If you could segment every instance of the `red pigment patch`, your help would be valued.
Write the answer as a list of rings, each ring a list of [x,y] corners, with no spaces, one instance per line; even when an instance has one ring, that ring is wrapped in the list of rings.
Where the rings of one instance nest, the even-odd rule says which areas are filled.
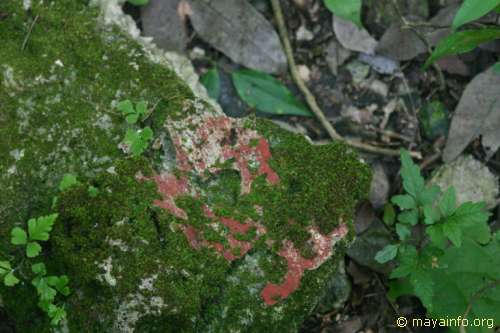
[[[162,200],[156,200],[152,203],[157,206],[165,209],[172,213],[176,217],[186,220],[188,219],[187,213],[182,209],[178,207],[175,203],[175,198],[181,195],[185,195],[189,193],[189,189],[188,180],[183,177],[179,179],[173,174],[164,173],[159,175],[154,176],[153,178],[156,183],[158,188],[158,192],[162,195]]]
[[[285,241],[282,249],[278,254],[286,259],[288,268],[287,272],[284,278],[284,283],[278,284],[268,283],[262,291],[261,296],[267,305],[274,305],[280,300],[285,298],[299,288],[301,279],[305,270],[312,270],[317,268],[329,258],[333,252],[333,246],[339,239],[344,237],[348,232],[347,225],[343,224],[324,237],[316,228],[310,228],[311,239],[316,256],[311,259],[303,258],[290,240]]]

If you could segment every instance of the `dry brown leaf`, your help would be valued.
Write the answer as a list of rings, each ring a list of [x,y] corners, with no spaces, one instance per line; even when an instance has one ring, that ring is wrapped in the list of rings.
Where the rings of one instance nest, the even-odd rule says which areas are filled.
[[[287,67],[286,57],[282,48],[279,37],[272,25],[247,1],[221,0],[189,0],[191,11],[190,17],[192,25],[200,37],[234,61],[247,67],[269,73],[277,73],[286,71]]]
[[[490,157],[500,146],[500,76],[492,67],[484,72],[476,76],[467,86],[454,113],[448,138],[443,154],[443,158],[445,162],[449,162],[457,157],[475,137],[482,135],[483,144],[489,151]]]
[[[341,45],[345,48],[349,50],[370,54],[374,54],[377,45],[377,41],[364,29],[359,28],[351,22],[337,16],[333,15],[333,28],[335,32],[337,38]]]

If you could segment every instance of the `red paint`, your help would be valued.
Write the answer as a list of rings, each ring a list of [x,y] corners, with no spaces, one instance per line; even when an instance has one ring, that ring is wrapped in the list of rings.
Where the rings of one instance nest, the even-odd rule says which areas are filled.
[[[320,234],[316,228],[310,228],[311,239],[316,256],[311,259],[303,258],[290,240],[285,241],[282,249],[278,254],[286,259],[288,268],[287,272],[284,278],[284,282],[280,284],[268,283],[262,291],[261,296],[267,305],[274,305],[280,300],[285,298],[299,288],[301,279],[305,270],[311,270],[317,268],[330,257],[333,251],[333,246],[338,240],[346,235],[348,231],[347,226],[343,224],[326,236]]]

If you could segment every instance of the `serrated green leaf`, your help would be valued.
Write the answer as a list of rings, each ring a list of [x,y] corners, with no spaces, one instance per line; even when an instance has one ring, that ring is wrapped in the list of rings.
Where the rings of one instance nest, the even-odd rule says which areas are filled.
[[[432,186],[424,187],[423,189],[417,196],[417,201],[419,206],[423,206],[428,205],[435,203],[440,193],[440,189],[439,186],[435,185],[430,185]]]
[[[461,6],[455,16],[452,25],[453,29],[456,29],[465,24],[473,21],[485,15],[500,5],[500,0],[465,0]]]
[[[324,0],[325,6],[333,13],[338,16],[350,21],[360,28],[362,28],[361,19],[361,4],[362,6],[361,0]]]
[[[79,184],[79,182],[74,174],[64,174],[62,179],[59,185],[59,190],[62,191],[69,189],[69,188]]]
[[[483,202],[476,203],[466,202],[458,207],[453,214],[446,219],[446,224],[450,223],[458,226],[462,234],[480,243],[485,243],[489,241],[490,235],[490,230],[487,222],[491,214],[487,211],[486,204]]]
[[[386,203],[384,206],[384,211],[383,220],[386,225],[391,226],[394,224],[396,216],[396,213],[393,205],[389,203]]]
[[[434,224],[434,223],[438,222],[441,218],[440,211],[435,207],[431,205],[427,205],[423,207],[424,219],[424,223],[428,225]]]
[[[443,224],[435,224],[426,228],[426,233],[430,238],[432,243],[439,248],[443,249],[445,248],[447,243],[447,239],[443,230]]]
[[[232,73],[232,80],[240,98],[252,107],[262,112],[278,115],[289,115],[312,116],[312,113],[300,102],[296,98],[282,83],[270,75],[253,70],[243,69]]]
[[[51,325],[53,326],[57,326],[62,320],[66,318],[67,314],[64,308],[55,306],[51,304],[47,312],[48,315],[51,319]]]
[[[439,208],[441,213],[443,217],[447,217],[451,216],[454,212],[456,207],[456,195],[454,187],[450,187],[443,195],[440,200],[439,203]]]
[[[401,210],[416,208],[416,204],[415,200],[412,196],[408,195],[397,195],[392,197],[391,202],[398,206]]]
[[[8,287],[12,287],[18,284],[20,281],[14,274],[11,270],[10,272],[5,275],[4,278],[4,285]]]
[[[132,114],[127,115],[125,119],[126,119],[127,123],[132,124],[138,123],[137,122],[139,118],[139,115],[135,113],[134,113]]]
[[[385,246],[382,250],[378,251],[375,257],[376,261],[382,264],[387,262],[395,258],[397,254],[399,246],[400,245],[394,244],[390,244]]]
[[[45,276],[47,273],[46,267],[44,263],[36,263],[38,264],[33,264],[31,268],[33,273],[37,275]]]
[[[389,278],[401,278],[409,275],[413,271],[415,270],[418,263],[418,253],[415,247],[410,245],[406,245],[404,246],[400,246],[398,252],[397,260],[399,261],[399,266],[392,271]]]
[[[434,285],[433,278],[430,271],[419,267],[411,272],[409,279],[410,282],[413,287],[415,295],[420,299],[422,303],[428,310],[432,310],[434,290]]]
[[[138,116],[141,117],[145,115],[147,111],[147,102],[145,101],[140,101],[136,103],[136,107],[135,109]]]
[[[30,219],[28,222],[28,230],[29,238],[32,242],[34,240],[41,241],[46,241],[49,239],[49,235],[56,220],[59,214],[50,214],[52,215],[42,216],[35,219]]]
[[[218,68],[212,68],[209,70],[204,74],[200,77],[200,81],[206,89],[209,96],[211,98],[217,101],[219,97],[220,93],[220,80],[219,73],[217,69]]]
[[[67,286],[69,282],[69,278],[65,275],[61,275],[63,276],[51,276],[47,278],[47,281],[50,286],[55,287],[58,292],[65,296],[67,296],[70,294],[70,290],[68,286]]]
[[[36,257],[40,254],[42,249],[39,243],[37,242],[29,242],[27,245],[26,250],[26,254],[28,258],[32,258]]]
[[[32,280],[33,287],[34,286],[35,286],[41,302],[46,302],[51,303],[54,299],[57,294],[57,291],[53,288],[48,285],[47,280],[45,277],[37,277]]]
[[[421,175],[419,167],[414,163],[410,155],[406,150],[402,149],[400,152],[402,165],[401,170],[401,174],[403,181],[403,186],[406,192],[415,198],[417,198],[419,193],[424,189],[425,183],[423,178]]]
[[[460,31],[462,32],[457,32],[441,40],[437,45],[435,49],[424,64],[424,69],[426,69],[434,62],[443,57],[450,55],[466,53],[472,50],[480,44],[500,38],[500,29],[496,28],[481,28],[483,29]]]
[[[11,230],[11,243],[14,245],[25,245],[27,242],[27,235],[25,231],[22,228],[16,227]]]
[[[395,301],[398,297],[408,295],[414,295],[414,290],[412,285],[408,279],[406,278],[400,278],[402,279],[390,280],[388,283],[389,289],[387,293],[387,297],[388,296],[390,300]]]
[[[412,209],[412,210],[405,211],[399,214],[398,217],[398,221],[405,224],[413,226],[417,224],[418,222],[419,215],[417,210],[416,209]]]
[[[399,237],[400,240],[403,241],[407,239],[411,234],[411,230],[409,226],[401,223],[397,223],[396,226],[396,232]]]

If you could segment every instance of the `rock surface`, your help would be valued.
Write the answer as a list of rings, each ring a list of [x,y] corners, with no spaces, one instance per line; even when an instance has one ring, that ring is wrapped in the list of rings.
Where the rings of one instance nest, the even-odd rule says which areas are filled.
[[[312,146],[303,138],[280,129],[268,121],[252,118],[234,119],[224,116],[218,108],[197,97],[190,79],[182,80],[153,51],[114,25],[104,24],[97,19],[99,10],[87,8],[87,1],[33,2],[28,12],[18,1],[9,0],[0,2],[0,11],[8,15],[0,21],[0,35],[3,45],[0,49],[0,136],[0,258],[19,259],[24,255],[10,244],[8,235],[14,226],[24,226],[29,218],[56,211],[59,215],[43,257],[50,274],[68,274],[73,293],[61,300],[69,315],[59,330],[69,332],[296,332],[302,321],[322,300],[338,269],[337,265],[352,237],[352,218],[356,201],[367,194],[370,181],[368,169],[343,145]],[[7,313],[19,332],[50,332],[48,320],[37,307],[36,293],[29,282],[12,288],[0,286],[0,296]],[[149,125],[154,131],[153,145],[140,158],[127,155],[121,142],[127,129],[137,129]],[[124,99],[147,102],[151,114],[138,125],[128,125],[115,106]],[[79,184],[59,193],[56,186],[66,172],[77,176]],[[97,195],[88,193],[89,185],[97,189]],[[107,7],[106,11],[119,11],[119,7]]]

